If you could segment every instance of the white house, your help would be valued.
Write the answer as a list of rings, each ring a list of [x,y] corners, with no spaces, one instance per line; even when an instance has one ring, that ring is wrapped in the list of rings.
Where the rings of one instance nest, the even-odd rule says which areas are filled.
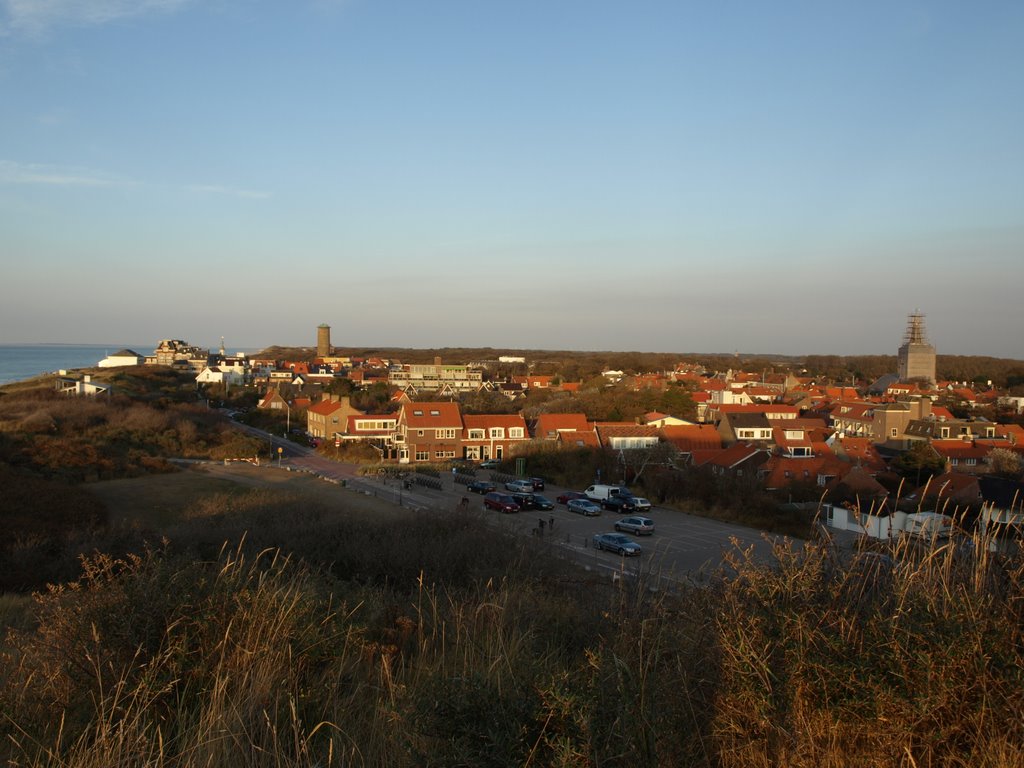
[[[58,392],[69,395],[82,395],[93,396],[101,394],[109,394],[111,390],[109,385],[97,382],[93,382],[90,375],[86,374],[80,379],[62,376],[56,380],[55,387]]]
[[[143,365],[145,362],[145,356],[139,354],[129,349],[123,349],[106,357],[98,362],[97,366],[101,368]]]
[[[244,382],[244,373],[234,368],[217,366],[207,366],[197,375],[195,380],[199,384],[222,384],[226,386],[239,385]]]

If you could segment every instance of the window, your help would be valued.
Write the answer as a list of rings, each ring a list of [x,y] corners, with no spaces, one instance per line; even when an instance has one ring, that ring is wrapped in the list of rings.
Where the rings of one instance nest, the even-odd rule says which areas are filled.
[[[429,460],[429,451],[417,451],[415,455],[416,461],[425,461]]]
[[[421,410],[414,410],[413,413],[416,416],[423,416],[423,411]]]
[[[435,451],[435,458],[440,459],[444,458],[445,456],[445,451]]]
[[[519,427],[514,427],[509,429],[509,438],[524,438],[524,433],[523,428]]]
[[[418,430],[417,433],[417,437],[423,437],[424,435],[424,430]]]
[[[898,436],[898,429],[894,427],[890,431],[890,432],[891,437],[895,437],[894,438]]]
[[[435,430],[436,439],[455,439],[455,428],[449,428],[447,429],[439,429]]]
[[[967,458],[965,462],[967,466],[976,466],[977,462],[978,461],[974,458]]]
[[[440,411],[438,410],[431,410],[430,413],[431,416],[440,416]]]
[[[940,437],[943,438],[948,438],[949,436],[949,428],[947,427],[942,427],[940,430]]]
[[[485,431],[482,429],[470,429],[468,435],[468,439],[473,440],[480,440],[484,439],[485,435]]]
[[[489,437],[492,439],[500,439],[504,437],[504,428],[494,427],[489,429]]]

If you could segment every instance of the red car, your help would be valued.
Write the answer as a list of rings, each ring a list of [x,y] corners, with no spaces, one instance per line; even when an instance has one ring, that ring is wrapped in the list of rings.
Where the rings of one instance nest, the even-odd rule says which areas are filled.
[[[516,503],[515,499],[510,495],[497,492],[491,492],[484,495],[484,509],[494,509],[503,513],[515,513],[520,511],[520,505]]]
[[[567,505],[569,501],[575,499],[586,498],[585,494],[581,492],[572,491],[568,491],[556,497],[556,501],[561,504]]]

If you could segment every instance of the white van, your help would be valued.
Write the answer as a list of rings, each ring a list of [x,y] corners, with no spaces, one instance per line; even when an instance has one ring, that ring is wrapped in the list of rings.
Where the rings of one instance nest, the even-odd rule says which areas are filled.
[[[592,485],[585,490],[584,493],[588,499],[598,502],[603,502],[613,496],[631,496],[629,490],[623,486],[604,485],[599,484]]]

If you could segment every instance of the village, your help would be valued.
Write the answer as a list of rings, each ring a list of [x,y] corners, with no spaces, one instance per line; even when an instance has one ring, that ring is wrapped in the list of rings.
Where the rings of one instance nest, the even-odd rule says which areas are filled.
[[[753,479],[765,490],[792,499],[825,501],[832,526],[882,538],[891,535],[896,513],[953,514],[956,510],[985,509],[989,524],[1018,523],[1024,455],[1023,398],[988,385],[979,389],[974,382],[936,380],[936,349],[926,340],[923,314],[911,313],[898,355],[898,371],[871,382],[837,383],[799,371],[710,370],[695,362],[679,363],[666,372],[602,370],[603,387],[642,393],[676,392],[675,402],[680,412],[652,410],[627,420],[602,420],[571,408],[584,382],[563,380],[558,374],[531,375],[526,357],[504,356],[494,360],[413,364],[376,357],[336,356],[327,324],[317,327],[316,355],[308,360],[283,360],[212,353],[181,340],[164,340],[149,357],[126,349],[100,362],[100,367],[147,364],[166,365],[193,370],[198,388],[257,392],[257,411],[284,416],[286,431],[324,449],[369,445],[380,463],[419,466],[503,461],[535,452],[574,448],[604,449],[623,457],[622,465],[700,468],[722,477]],[[353,406],[354,393],[373,387],[388,394],[384,406],[369,412]],[[506,404],[499,413],[479,413],[464,403],[484,392]],[[61,386],[80,391],[89,382],[63,379]],[[527,371],[505,376],[493,375],[498,369]]]

